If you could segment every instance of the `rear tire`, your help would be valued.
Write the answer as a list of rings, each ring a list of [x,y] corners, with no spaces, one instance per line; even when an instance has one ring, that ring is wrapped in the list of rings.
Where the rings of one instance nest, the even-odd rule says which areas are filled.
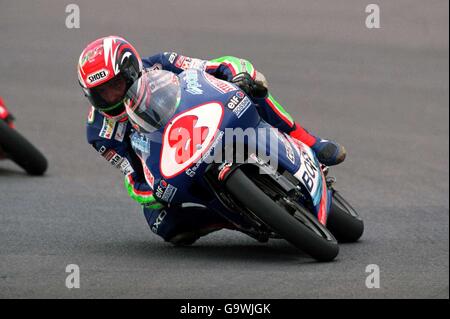
[[[328,218],[327,227],[339,242],[356,242],[362,235],[364,231],[364,224],[362,220],[357,213],[353,208],[342,196],[339,192],[335,191],[334,190],[332,204]]]
[[[303,208],[295,212],[296,217],[292,215],[283,207],[277,203],[258,186],[240,169],[236,169],[227,179],[225,186],[229,193],[241,204],[246,207],[262,221],[279,235],[307,254],[319,261],[331,261],[337,256],[339,249],[336,239],[333,236],[324,226],[320,224],[316,217]]]
[[[44,174],[48,167],[48,163],[46,159],[39,150],[38,150],[27,140],[19,133],[15,130],[9,127],[4,121],[0,120],[0,146],[4,153],[18,165],[24,169],[29,174],[38,176]]]

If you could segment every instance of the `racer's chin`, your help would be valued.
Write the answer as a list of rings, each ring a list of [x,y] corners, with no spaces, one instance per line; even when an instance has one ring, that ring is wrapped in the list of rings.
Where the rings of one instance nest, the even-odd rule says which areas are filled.
[[[105,111],[101,111],[101,112],[106,118],[118,121],[123,120],[127,118],[127,113],[125,107],[123,103],[120,104],[120,105],[115,108],[111,110]]]

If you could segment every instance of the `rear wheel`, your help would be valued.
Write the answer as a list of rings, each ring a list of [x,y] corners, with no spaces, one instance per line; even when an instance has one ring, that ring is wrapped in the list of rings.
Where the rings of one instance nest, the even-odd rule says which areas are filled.
[[[328,218],[327,227],[336,238],[341,242],[356,242],[362,235],[364,231],[364,224],[362,220],[358,214],[353,208],[342,196],[339,192],[335,191],[334,190],[332,204]]]
[[[228,177],[225,186],[229,193],[240,203],[272,230],[312,257],[319,261],[331,261],[337,256],[339,249],[336,240],[330,232],[318,221],[316,217],[298,203],[290,201],[289,197],[280,191],[275,195],[277,189],[276,185],[265,185],[254,176],[247,175],[239,168]]]
[[[0,120],[0,146],[6,156],[12,160],[26,171],[29,175],[43,175],[47,169],[48,163],[46,159],[39,150],[38,150],[27,140],[15,130],[9,127],[4,121]]]

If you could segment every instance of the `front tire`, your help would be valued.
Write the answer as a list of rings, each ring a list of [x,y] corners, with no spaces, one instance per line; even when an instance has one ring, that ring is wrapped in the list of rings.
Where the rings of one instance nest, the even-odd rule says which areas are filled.
[[[27,140],[19,133],[15,130],[9,127],[4,121],[0,120],[0,145],[5,154],[29,174],[38,176],[44,174],[48,167],[48,163],[46,159],[39,150],[38,150]]]
[[[337,256],[339,249],[336,239],[333,236],[324,226],[320,224],[316,217],[304,208],[298,205],[298,209],[292,214],[272,198],[259,186],[240,169],[236,169],[227,179],[225,187],[232,196],[242,205],[247,208],[263,222],[279,235],[307,254],[319,261],[331,261]]]

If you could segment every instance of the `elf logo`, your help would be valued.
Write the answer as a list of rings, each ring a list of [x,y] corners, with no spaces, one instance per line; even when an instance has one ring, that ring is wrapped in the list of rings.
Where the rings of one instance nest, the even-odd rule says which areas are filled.
[[[108,70],[104,69],[101,70],[93,74],[88,75],[87,79],[87,83],[89,84],[93,84],[102,80],[108,76],[109,74]]]
[[[227,107],[232,110],[236,108],[235,107],[241,103],[245,96],[245,95],[242,91],[238,91],[229,101],[227,104]]]

